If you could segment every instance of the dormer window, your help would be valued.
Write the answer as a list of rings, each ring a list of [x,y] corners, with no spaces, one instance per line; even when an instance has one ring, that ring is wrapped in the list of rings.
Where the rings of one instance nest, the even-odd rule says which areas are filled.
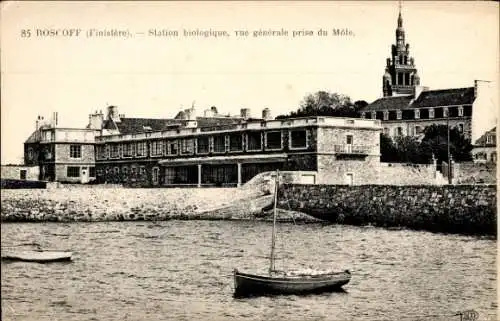
[[[414,115],[415,119],[419,119],[420,117],[420,111],[421,110],[417,109],[414,111]]]
[[[383,112],[383,118],[384,120],[388,120],[389,118],[389,110],[388,112],[387,110]]]
[[[459,117],[463,117],[464,115],[464,110],[463,106],[459,106],[458,109],[458,115]]]
[[[435,113],[434,108],[430,108],[429,111],[429,118],[433,118],[435,117]]]
[[[486,142],[487,144],[491,144],[493,140],[493,136],[489,135],[487,135],[486,138]]]
[[[366,113],[364,112],[361,113],[361,118],[366,118]]]
[[[376,112],[374,111],[372,112],[371,113],[371,117],[372,119],[376,119]]]
[[[443,116],[445,117],[449,117],[449,111],[448,107],[444,107],[443,110]]]
[[[397,110],[397,119],[400,120],[402,119],[402,111],[401,110]]]

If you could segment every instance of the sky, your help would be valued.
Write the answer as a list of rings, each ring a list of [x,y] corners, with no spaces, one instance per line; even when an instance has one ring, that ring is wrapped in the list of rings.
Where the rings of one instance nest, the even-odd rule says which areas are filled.
[[[171,118],[182,108],[194,106],[201,111],[215,105],[221,113],[238,114],[241,108],[250,108],[252,116],[260,116],[263,108],[269,107],[273,116],[296,110],[305,95],[323,90],[349,95],[352,100],[374,101],[382,95],[382,77],[391,46],[394,42],[399,6],[398,1],[300,2],[79,2],[24,2],[3,1],[1,7],[1,164],[22,162],[23,143],[34,130],[37,115],[48,117],[57,112],[60,127],[85,127],[88,122],[88,115],[97,110],[105,110],[108,105],[118,106],[119,113],[131,117]],[[423,85],[435,89],[473,86],[476,79],[498,82],[499,68],[499,3],[478,1],[436,2],[402,1],[402,12],[406,37]],[[229,36],[213,37],[183,37],[183,30],[225,30]],[[128,30],[129,37],[86,37],[89,29],[104,30]],[[81,29],[79,36],[37,36],[37,29],[64,31]],[[289,30],[288,37],[253,37],[253,30]],[[335,28],[352,30],[353,36],[316,36],[319,29],[330,31]],[[150,29],[178,31],[179,37],[149,36]],[[316,35],[292,37],[292,32],[310,30]],[[493,119],[498,110],[480,111],[486,119]],[[249,30],[249,36],[236,36],[235,30]]]

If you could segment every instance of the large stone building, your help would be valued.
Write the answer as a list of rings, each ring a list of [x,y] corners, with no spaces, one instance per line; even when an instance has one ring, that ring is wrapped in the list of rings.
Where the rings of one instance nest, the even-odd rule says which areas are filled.
[[[197,116],[194,108],[180,112],[174,119],[156,119],[128,118],[118,114],[117,107],[110,106],[106,117],[101,113],[91,114],[89,128],[103,131],[96,139],[96,174],[98,182],[153,186],[238,186],[246,182],[259,173],[278,169],[305,172],[302,179],[310,183],[337,183],[360,184],[374,182],[378,179],[377,170],[380,157],[379,134],[381,129],[379,120],[371,120],[323,117],[272,120],[268,109],[264,109],[262,118],[251,118],[249,109],[242,109],[239,117],[220,116],[215,107],[205,111],[203,116]]]
[[[410,46],[406,41],[402,15],[400,11],[397,22],[396,35],[396,43],[391,46],[391,57],[386,60],[385,72],[382,78],[382,87],[383,97],[364,107],[361,111],[362,118],[379,119],[382,123],[384,133],[392,137],[403,136],[418,136],[422,137],[425,127],[433,124],[457,127],[466,137],[471,138],[472,130],[472,117],[475,101],[478,94],[478,84],[476,80],[473,87],[432,90],[426,87],[420,86],[420,80],[414,58],[410,56]]]
[[[95,137],[101,132],[97,130],[84,128],[63,128],[57,126],[57,113],[49,122],[39,116],[36,122],[36,129],[24,143],[24,161],[26,166],[39,166],[39,179],[46,181],[53,181],[73,183],[87,183],[95,180]]]

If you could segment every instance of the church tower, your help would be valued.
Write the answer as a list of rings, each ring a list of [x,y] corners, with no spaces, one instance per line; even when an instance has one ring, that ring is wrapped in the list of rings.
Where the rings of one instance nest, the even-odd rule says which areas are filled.
[[[383,96],[385,97],[390,96],[409,95],[414,93],[414,87],[420,85],[420,80],[414,62],[414,58],[410,56],[410,45],[405,42],[405,32],[403,28],[403,21],[401,11],[401,2],[399,8],[399,14],[397,22],[396,37],[396,43],[392,45],[391,58],[387,58],[386,63],[385,73],[383,77]]]

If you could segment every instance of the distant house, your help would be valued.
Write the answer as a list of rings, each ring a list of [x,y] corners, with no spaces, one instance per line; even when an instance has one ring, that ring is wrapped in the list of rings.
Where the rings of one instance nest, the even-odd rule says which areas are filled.
[[[496,163],[497,159],[496,144],[496,126],[490,130],[486,132],[479,138],[474,142],[472,153],[473,157],[473,161],[477,163],[485,163],[489,162],[492,163]]]

